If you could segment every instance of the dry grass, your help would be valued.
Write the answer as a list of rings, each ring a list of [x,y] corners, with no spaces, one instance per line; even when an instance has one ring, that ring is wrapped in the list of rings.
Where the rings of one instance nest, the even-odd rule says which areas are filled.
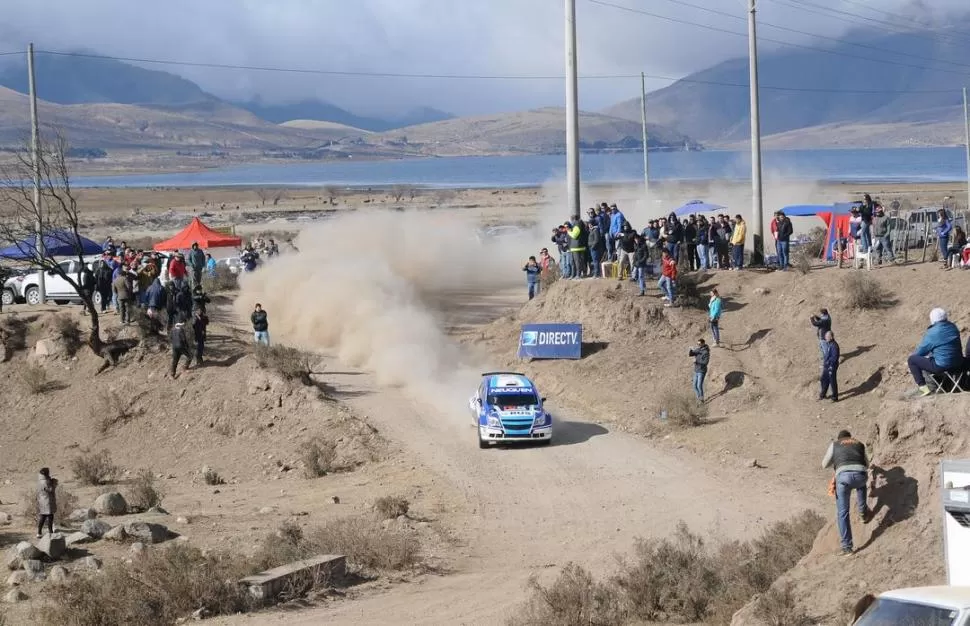
[[[223,265],[217,265],[213,274],[204,273],[203,278],[203,287],[206,293],[213,293],[231,291],[235,291],[239,289],[238,275],[231,272],[227,266]]]
[[[852,272],[843,278],[842,292],[847,306],[852,309],[861,310],[872,310],[882,308],[886,305],[887,295],[879,281],[866,273],[858,272]]]
[[[52,322],[55,335],[62,341],[69,356],[74,356],[77,352],[84,344],[84,338],[80,327],[77,321],[63,314],[58,314],[53,317]]]
[[[55,522],[62,524],[66,523],[71,512],[78,507],[78,498],[60,484],[56,487],[55,494],[55,499],[57,506],[57,510],[55,513]],[[39,516],[39,511],[36,490],[25,490],[21,492],[21,500],[23,504],[21,513],[25,520],[32,523],[37,523]]]
[[[128,503],[138,510],[144,511],[161,504],[165,494],[163,488],[157,484],[155,474],[149,469],[143,469],[138,472],[134,481],[129,488],[126,499]]]
[[[373,508],[375,512],[381,520],[395,519],[401,516],[407,516],[410,506],[409,500],[399,496],[384,496],[375,501]]]
[[[225,484],[225,481],[217,471],[210,467],[205,467],[202,472],[202,478],[206,485],[212,486]]]
[[[95,452],[83,450],[80,454],[72,459],[70,465],[75,478],[83,485],[101,485],[115,482],[120,469],[112,463],[110,453],[106,450]]]
[[[31,395],[39,395],[47,392],[52,389],[52,382],[50,379],[46,368],[38,363],[28,363],[18,368],[18,375],[24,390]]]
[[[510,624],[550,625],[569,624],[621,624],[651,622],[671,623],[700,622],[711,624],[730,624],[734,612],[760,594],[766,617],[792,620],[772,623],[801,624],[802,615],[795,610],[793,598],[784,596],[784,589],[769,593],[772,584],[810,550],[813,542],[824,521],[817,513],[806,511],[788,521],[771,526],[759,538],[749,542],[731,542],[712,547],[682,524],[671,538],[637,541],[633,556],[622,562],[617,573],[605,582],[598,582],[576,565],[567,566],[553,586],[545,587],[533,582],[533,593],[519,616],[510,620]]]
[[[287,381],[297,380],[308,386],[312,384],[313,365],[317,362],[316,357],[310,352],[283,345],[274,345],[269,347],[258,345],[255,354],[259,367],[276,372]]]
[[[110,562],[98,576],[73,578],[69,583],[48,587],[48,601],[38,610],[42,625],[105,626],[109,624],[138,624],[144,626],[171,626],[201,608],[206,615],[225,615],[248,611],[255,607],[246,589],[235,583],[240,578],[253,573],[252,564],[246,560],[213,553],[205,554],[198,549],[184,544],[175,544],[168,547],[151,550],[129,564],[118,561]]]
[[[703,424],[708,414],[708,409],[706,405],[699,403],[691,391],[684,391],[669,389],[662,393],[658,401],[658,414],[665,410],[667,414],[667,423],[671,426],[678,428],[690,428],[699,426]]]
[[[798,250],[792,258],[792,267],[801,274],[805,275],[811,272],[814,258],[818,258],[810,255],[805,250]]]
[[[324,476],[333,471],[336,458],[337,446],[332,440],[316,437],[300,445],[300,456],[303,463],[305,476],[310,479]]]
[[[126,397],[113,390],[97,395],[91,410],[92,420],[96,426],[97,434],[106,435],[113,426],[121,424],[125,424],[135,417],[135,413],[132,408],[131,402]]]
[[[773,587],[757,598],[753,611],[756,617],[768,626],[810,626],[816,622],[796,607],[796,600],[791,584],[787,584],[780,587]]]

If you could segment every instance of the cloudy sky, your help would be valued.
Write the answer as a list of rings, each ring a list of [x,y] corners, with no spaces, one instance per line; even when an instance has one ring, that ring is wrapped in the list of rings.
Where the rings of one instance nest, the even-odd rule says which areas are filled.
[[[145,0],[0,0],[0,35],[7,46],[18,47],[32,40],[40,49],[92,51],[113,56],[357,72],[432,74],[559,76],[563,71],[563,0],[168,0],[162,3]],[[635,75],[642,71],[655,76],[679,77],[725,59],[746,54],[746,38],[701,27],[701,25],[745,34],[746,0],[602,0],[656,15],[644,15],[584,0],[577,0],[580,72],[586,75]],[[365,114],[391,114],[417,106],[434,106],[463,116],[563,103],[562,80],[464,80],[343,77],[151,65],[186,77],[219,96],[233,98],[259,97],[276,103],[314,96]],[[966,7],[966,0],[759,0],[760,36],[822,47],[831,42],[770,28],[769,23],[836,38],[863,24],[887,33],[903,13],[926,23],[945,24],[950,11]],[[581,108],[594,110],[639,93],[638,79],[588,79],[581,80]],[[668,82],[651,78],[648,87],[659,88]],[[764,42],[763,50],[777,46]]]

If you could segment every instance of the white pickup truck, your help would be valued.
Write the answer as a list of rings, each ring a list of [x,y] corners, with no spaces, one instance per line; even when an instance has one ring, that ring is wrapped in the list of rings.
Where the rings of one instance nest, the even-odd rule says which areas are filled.
[[[970,587],[944,586],[935,586],[894,590],[881,594],[864,614],[855,622],[854,626],[898,626],[903,625],[936,626],[970,626]]]

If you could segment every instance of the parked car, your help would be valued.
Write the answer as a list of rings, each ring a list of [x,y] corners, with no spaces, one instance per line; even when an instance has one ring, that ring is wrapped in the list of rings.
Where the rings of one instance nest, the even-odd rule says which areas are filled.
[[[910,248],[922,248],[925,244],[934,245],[937,239],[936,234],[936,226],[939,219],[938,212],[943,209],[953,222],[955,226],[959,226],[966,232],[965,216],[961,215],[954,216],[953,211],[937,206],[919,207],[912,211],[904,218],[893,217],[892,232],[893,245],[895,249],[902,249],[906,240]]]
[[[31,272],[28,268],[16,268],[8,267],[4,269],[8,277],[4,282],[2,293],[2,305],[8,306],[23,300],[23,278]]]
[[[57,304],[81,303],[81,299],[74,287],[58,273],[52,270],[45,272],[44,283],[46,299]],[[20,296],[28,305],[35,305],[40,304],[40,272],[36,271],[14,279],[20,281]],[[76,280],[80,273],[80,265],[76,259],[68,259],[58,263],[63,272]],[[94,261],[100,258],[100,256],[84,259],[89,269]],[[96,306],[100,306],[100,293],[94,293],[94,301]]]

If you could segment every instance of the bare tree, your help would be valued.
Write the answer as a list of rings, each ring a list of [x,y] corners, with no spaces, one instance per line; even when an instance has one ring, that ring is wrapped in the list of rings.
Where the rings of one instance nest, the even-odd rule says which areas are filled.
[[[272,198],[272,205],[276,207],[281,200],[286,198],[285,190],[279,189],[274,192]]]
[[[261,206],[265,206],[267,200],[270,196],[270,192],[263,188],[259,188],[255,190],[256,194],[261,203]]]
[[[340,194],[340,192],[338,188],[334,186],[327,186],[323,188],[324,196],[328,201],[331,206],[335,205],[336,201]]]
[[[109,358],[110,354],[101,338],[99,312],[93,300],[93,293],[82,289],[82,272],[70,273],[49,252],[45,245],[41,251],[36,246],[38,235],[62,248],[68,247],[79,268],[86,268],[80,228],[81,224],[77,202],[77,193],[72,189],[66,157],[69,146],[62,134],[56,131],[52,137],[42,136],[39,140],[40,192],[40,206],[34,200],[34,172],[32,154],[28,141],[16,152],[13,163],[0,168],[0,246],[14,248],[17,252],[1,259],[8,258],[25,262],[39,271],[61,278],[74,289],[89,315],[90,327],[87,344],[97,356]]]

